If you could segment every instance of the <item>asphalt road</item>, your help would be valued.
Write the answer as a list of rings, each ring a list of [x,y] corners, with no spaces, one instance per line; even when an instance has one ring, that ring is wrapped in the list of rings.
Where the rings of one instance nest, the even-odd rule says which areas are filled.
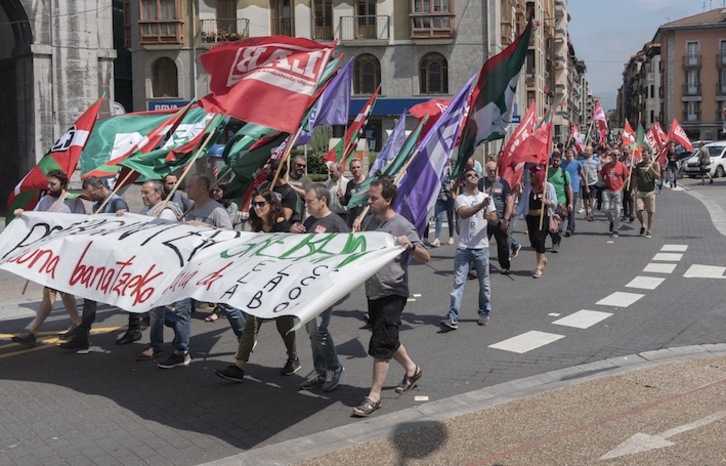
[[[10,334],[21,331],[32,317],[41,289],[32,283],[22,296],[23,281],[0,271],[0,392],[4,401],[0,406],[0,464],[200,464],[359,422],[349,413],[367,393],[372,363],[366,353],[369,333],[364,327],[365,300],[361,289],[336,308],[331,326],[337,349],[346,367],[341,386],[331,394],[297,392],[297,386],[312,365],[305,332],[298,334],[302,371],[288,378],[277,373],[285,360],[283,345],[273,325],[263,326],[243,384],[234,384],[215,377],[213,372],[232,361],[237,344],[225,320],[205,324],[201,311],[193,323],[192,365],[163,372],[152,364],[133,361],[144,345],[115,346],[116,329],[126,323],[125,313],[110,309],[100,311],[90,355],[67,354],[56,348],[51,334],[44,345],[28,350],[9,342]],[[380,414],[399,412],[475,391],[575,366],[670,347],[723,343],[726,324],[719,271],[698,265],[719,267],[726,262],[722,233],[717,228],[726,218],[713,223],[706,207],[723,216],[726,182],[720,179],[712,186],[699,187],[686,179],[688,192],[665,190],[658,197],[657,223],[652,240],[637,237],[637,223],[626,225],[619,239],[610,239],[603,214],[593,222],[578,221],[577,234],[564,240],[560,254],[548,254],[550,260],[542,280],[531,279],[535,253],[526,248],[513,263],[511,277],[492,273],[493,310],[489,327],[476,325],[476,281],[468,283],[458,331],[442,333],[437,325],[448,307],[454,246],[433,249],[431,263],[411,267],[411,298],[404,313],[402,340],[425,373],[416,390],[399,398],[392,390],[403,374],[393,365],[385,387]],[[54,312],[44,330],[51,332],[66,328],[64,312]],[[517,237],[526,244],[520,220]]]

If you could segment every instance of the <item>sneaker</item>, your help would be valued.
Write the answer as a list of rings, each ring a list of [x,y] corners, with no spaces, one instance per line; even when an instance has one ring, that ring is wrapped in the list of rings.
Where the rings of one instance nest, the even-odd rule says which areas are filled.
[[[129,329],[122,336],[116,340],[116,345],[124,345],[132,343],[141,339],[142,337],[142,333],[140,330],[136,329],[133,330]]]
[[[326,379],[325,376],[319,375],[314,369],[299,386],[299,390],[311,390],[321,386],[324,384]]]
[[[560,245],[558,244],[553,244],[552,247],[552,253],[559,253]]]
[[[633,223],[635,218],[635,217],[631,215],[630,217],[629,215],[629,223]]]
[[[617,231],[613,231],[611,234],[612,239],[613,238],[617,238],[619,237],[619,233]]]
[[[570,237],[572,234],[573,233],[569,230],[568,229],[565,233],[565,237]]]
[[[451,236],[448,240],[447,244],[449,245],[453,245],[454,243],[454,238],[452,237]]]
[[[292,375],[300,370],[301,366],[298,358],[293,359],[288,359],[284,367],[280,370],[281,375],[288,376]]]
[[[36,338],[35,334],[29,332],[21,335],[13,336],[11,339],[13,342],[28,346],[34,346],[36,343]]]
[[[644,235],[645,231],[645,227],[641,225],[639,233],[641,236]]]
[[[458,329],[458,322],[447,318],[441,320],[440,325],[448,328],[454,330]]]
[[[511,273],[510,269],[502,269],[500,272],[500,274],[505,275],[511,275]]]
[[[714,182],[713,178],[710,179],[710,184],[713,184]]]
[[[490,319],[488,315],[487,316],[481,317],[477,320],[477,324],[480,326],[486,326],[490,323],[489,322]]]
[[[59,335],[59,338],[64,341],[67,341],[73,338],[78,332],[78,326],[73,324],[71,324],[66,331],[66,332]]]
[[[430,244],[430,246],[436,248],[441,246],[441,244],[439,238],[435,238]]]
[[[157,364],[158,368],[167,369],[173,368],[179,366],[186,366],[190,364],[192,360],[189,354],[190,353],[180,354],[173,353],[165,360]]]
[[[322,388],[324,392],[329,392],[335,389],[339,384],[341,376],[344,370],[344,366],[340,366],[337,370],[330,370],[326,371],[324,382]]]
[[[521,244],[518,244],[516,248],[512,251],[510,258],[511,259],[513,259],[517,257],[522,247]]]
[[[583,208],[579,208],[577,212],[581,214],[585,212],[585,209]]]
[[[645,235],[645,238],[650,239],[652,238],[652,236],[651,232],[647,232]]]
[[[89,352],[89,344],[88,335],[79,332],[69,340],[59,345],[63,349],[73,351],[75,351],[80,354],[84,354]]]
[[[228,366],[224,369],[219,369],[215,371],[215,374],[220,377],[228,380],[240,383],[243,382],[245,373],[244,370],[233,364]]]

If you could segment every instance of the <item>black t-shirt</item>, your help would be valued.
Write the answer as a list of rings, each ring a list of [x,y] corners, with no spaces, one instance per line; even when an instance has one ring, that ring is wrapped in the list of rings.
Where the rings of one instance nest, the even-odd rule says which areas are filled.
[[[311,233],[346,233],[351,231],[345,221],[338,215],[333,212],[325,217],[318,219],[312,216],[308,217],[303,224],[306,229],[306,232]]]
[[[283,208],[289,208],[294,212],[289,220],[291,224],[293,223],[302,221],[302,203],[299,197],[293,188],[288,184],[283,184],[285,185],[275,187],[273,191],[281,195],[281,204]]]
[[[349,181],[346,188],[342,202],[343,205],[347,205],[350,200],[352,196],[358,192],[360,188],[362,183],[356,183]],[[348,209],[348,221],[347,223],[349,227],[352,226],[353,221],[358,217],[363,210],[364,206],[360,205],[355,207]]]

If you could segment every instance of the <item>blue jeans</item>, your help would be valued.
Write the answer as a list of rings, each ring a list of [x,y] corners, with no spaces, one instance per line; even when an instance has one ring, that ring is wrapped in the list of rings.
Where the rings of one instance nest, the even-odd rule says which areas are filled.
[[[333,309],[331,306],[306,324],[306,330],[310,336],[312,353],[315,371],[319,375],[324,376],[327,370],[335,371],[341,367],[332,337],[328,329]]]
[[[175,303],[176,305],[176,315],[174,328],[176,336],[175,349],[175,354],[185,354],[189,352],[189,346],[191,331],[191,316],[193,307],[191,298],[185,298]],[[241,336],[244,329],[245,320],[245,316],[242,311],[227,304],[219,303],[219,307],[225,314],[237,338]]]
[[[478,313],[480,317],[485,317],[489,315],[491,311],[491,289],[489,277],[489,251],[487,247],[480,249],[457,249],[454,261],[454,286],[451,293],[450,310],[445,317],[455,322],[458,321],[459,312],[461,305],[466,281],[470,265],[473,262],[477,274],[477,278],[479,282]]]
[[[451,204],[451,200],[445,200],[437,199],[435,206],[435,238],[440,239],[444,216],[446,214],[449,230],[449,238],[454,237],[454,229],[453,206]]]
[[[568,215],[567,222],[567,230],[571,233],[575,233],[575,214],[577,209],[578,193],[573,191],[572,208]]]
[[[164,326],[170,327],[175,329],[176,321],[176,314],[172,312],[168,306],[160,306],[149,310],[150,318],[150,347],[160,351],[164,342]]]
[[[225,315],[233,331],[238,339],[240,338],[244,330],[246,316],[244,312],[237,308],[225,303],[217,303],[217,305],[222,311]]]
[[[668,165],[667,167],[667,171],[669,175],[671,187],[677,187],[678,171],[679,171],[678,166],[672,166]],[[661,183],[663,179],[664,178],[661,178]]]

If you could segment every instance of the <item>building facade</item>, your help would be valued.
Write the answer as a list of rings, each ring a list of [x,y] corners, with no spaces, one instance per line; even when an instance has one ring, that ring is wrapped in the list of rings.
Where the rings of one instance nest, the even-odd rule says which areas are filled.
[[[691,139],[709,139],[716,140],[724,137],[723,128],[726,97],[726,9],[719,8],[664,24],[660,26],[653,41],[660,43],[660,78],[663,89],[661,114],[664,122],[670,124],[673,118],[678,119],[682,127]]]
[[[102,112],[108,114],[114,98],[113,82],[115,51],[113,47],[112,18],[112,0],[67,1],[49,0],[42,2],[27,0],[1,0],[0,5],[0,73],[3,78],[0,88],[0,104],[4,110],[0,119],[0,197],[3,211],[10,191],[44,154],[57,138],[92,104],[105,92],[107,97]]]

